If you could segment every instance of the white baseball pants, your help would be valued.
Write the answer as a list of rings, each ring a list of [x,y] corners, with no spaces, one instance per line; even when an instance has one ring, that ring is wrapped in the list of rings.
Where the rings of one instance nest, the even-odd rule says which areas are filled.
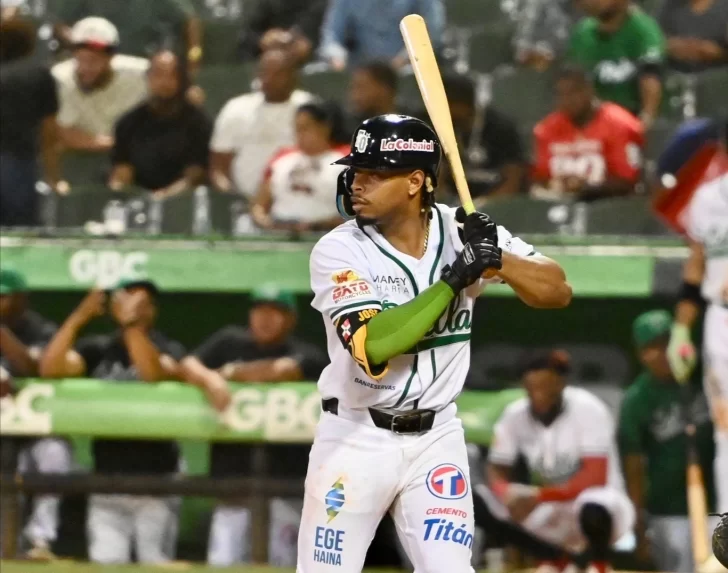
[[[685,516],[652,516],[649,521],[649,528],[648,533],[652,559],[659,570],[668,573],[691,573],[696,570],[693,560],[692,552],[691,529],[689,518]],[[712,537],[712,533],[718,522],[719,518],[711,517],[709,521],[709,537]]]
[[[401,542],[417,573],[472,573],[471,558],[474,531],[472,495],[465,441],[461,421],[455,417],[456,407],[452,404],[436,416],[434,428],[426,433],[415,435],[400,435],[373,426],[368,410],[347,410],[339,407],[339,416],[323,412],[318,425],[310,456],[305,488],[303,512],[298,541],[298,573],[361,573],[368,547],[385,512],[391,512]]]
[[[251,562],[251,542],[250,538],[251,522],[251,512],[246,507],[222,505],[214,509],[210,530],[207,561],[211,566],[227,567]],[[302,500],[286,498],[275,498],[270,501],[269,565],[284,567],[296,567],[297,538],[302,509]]]
[[[65,474],[70,473],[72,466],[72,455],[70,445],[64,440],[57,438],[42,438],[34,441],[20,451],[18,459],[18,470],[21,474],[28,473],[52,473]],[[31,514],[23,532],[26,539],[32,542],[37,542],[41,541],[50,544],[57,539],[59,521],[60,497],[51,495],[34,496]]]
[[[174,559],[178,530],[178,516],[181,499],[176,497],[159,498],[155,497],[124,495],[92,495],[89,499],[87,522],[87,528],[89,547],[89,559],[93,562],[105,564],[125,564],[131,561],[132,545],[135,549],[137,560],[141,563],[155,564],[168,562]]]
[[[707,308],[704,323],[704,342],[703,353],[704,389],[709,401],[715,429],[716,454],[714,461],[714,471],[717,502],[717,512],[722,513],[728,512],[728,308],[724,308],[717,305],[712,305]]]

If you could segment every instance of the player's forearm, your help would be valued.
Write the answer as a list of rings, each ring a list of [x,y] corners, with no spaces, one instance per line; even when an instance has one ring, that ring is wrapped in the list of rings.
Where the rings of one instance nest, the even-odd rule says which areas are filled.
[[[486,470],[486,481],[490,488],[497,497],[501,498],[504,496],[510,481],[510,468],[506,466],[489,463]]]
[[[112,149],[114,141],[112,137],[103,135],[96,135],[88,133],[80,129],[71,127],[61,127],[59,130],[60,137],[65,148],[78,151],[99,152],[108,152]]]
[[[440,280],[421,293],[412,300],[399,306],[385,310],[372,318],[367,325],[367,335],[365,345],[366,356],[370,363],[376,365],[383,364],[415,347],[447,308],[454,297],[453,290],[444,281]]]
[[[221,373],[226,380],[238,382],[276,382],[297,381],[303,379],[303,372],[295,359],[290,357],[285,357],[274,359],[266,359],[240,363],[230,365],[221,369]]]
[[[502,268],[497,274],[512,288],[523,302],[534,308],[564,308],[570,303],[572,296],[572,290],[560,265],[549,258],[538,256],[524,257],[504,252],[502,259]]]
[[[607,470],[608,462],[606,457],[593,458],[586,458],[582,460],[582,467],[573,477],[563,484],[548,486],[543,487],[539,489],[538,498],[543,502],[560,502],[574,500],[584,491],[592,487],[605,487],[607,480]]]
[[[38,358],[33,356],[29,348],[22,343],[9,329],[4,326],[0,328],[0,350],[4,359],[9,363],[15,376],[34,376],[38,374]]]
[[[62,325],[46,347],[39,362],[39,373],[42,378],[61,378],[77,374],[77,372],[72,372],[72,367],[69,363],[68,357],[73,348],[77,337],[81,329],[85,323],[73,312]]]
[[[161,361],[161,354],[158,349],[150,339],[146,332],[140,328],[136,327],[129,327],[124,329],[123,334],[125,344],[129,353],[130,361],[136,368],[139,378],[146,382],[155,382],[167,379],[167,373]]]
[[[644,492],[645,460],[643,456],[639,454],[627,454],[624,459],[624,470],[627,492],[637,512],[638,531],[644,527],[642,516],[644,505]]]
[[[662,85],[659,77],[652,74],[646,74],[641,77],[639,81],[639,87],[641,99],[641,109],[640,116],[642,120],[648,122],[654,120],[658,114],[662,96]]]
[[[686,326],[689,330],[694,325],[702,309],[704,303],[700,291],[700,286],[703,280],[705,269],[705,262],[703,249],[701,245],[697,244],[692,244],[689,256],[684,265],[682,275],[683,281],[677,305],[675,311],[675,323],[681,325]]]

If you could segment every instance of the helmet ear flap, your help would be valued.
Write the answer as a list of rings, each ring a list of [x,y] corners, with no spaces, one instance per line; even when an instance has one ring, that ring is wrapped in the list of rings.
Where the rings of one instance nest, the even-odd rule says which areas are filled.
[[[351,186],[353,184],[354,172],[351,168],[345,168],[339,174],[337,180],[337,187],[336,204],[339,214],[345,219],[353,219],[356,215],[351,200],[351,195],[352,191]]]

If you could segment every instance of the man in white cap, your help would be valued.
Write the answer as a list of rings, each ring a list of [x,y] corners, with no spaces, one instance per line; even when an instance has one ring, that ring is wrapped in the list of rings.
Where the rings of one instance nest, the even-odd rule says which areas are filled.
[[[63,144],[66,149],[93,152],[108,152],[112,147],[114,126],[119,117],[143,100],[147,92],[145,75],[149,64],[147,59],[117,54],[119,43],[119,35],[115,26],[105,18],[89,17],[76,23],[72,29],[73,57],[53,67],[52,72],[58,84],[60,107],[57,119]]]

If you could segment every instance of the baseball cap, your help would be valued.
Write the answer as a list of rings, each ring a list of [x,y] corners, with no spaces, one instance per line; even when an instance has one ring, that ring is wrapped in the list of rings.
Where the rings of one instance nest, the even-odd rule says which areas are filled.
[[[151,279],[122,279],[116,285],[113,290],[126,290],[138,287],[144,288],[154,297],[158,296],[160,291],[157,285]]]
[[[22,274],[15,270],[6,268],[0,270],[0,294],[7,295],[27,291],[27,283]]]
[[[656,340],[669,334],[672,326],[673,320],[671,313],[665,310],[652,310],[644,313],[638,316],[633,323],[633,336],[634,342],[637,347],[642,347],[651,343]]]
[[[251,301],[254,305],[266,303],[273,304],[292,312],[296,312],[296,300],[294,294],[290,291],[278,288],[274,285],[265,285],[254,289],[251,293]]]
[[[73,27],[71,31],[71,41],[73,45],[93,48],[101,50],[107,50],[117,48],[119,44],[119,36],[117,28],[109,21],[100,17],[87,17],[77,22]]]

